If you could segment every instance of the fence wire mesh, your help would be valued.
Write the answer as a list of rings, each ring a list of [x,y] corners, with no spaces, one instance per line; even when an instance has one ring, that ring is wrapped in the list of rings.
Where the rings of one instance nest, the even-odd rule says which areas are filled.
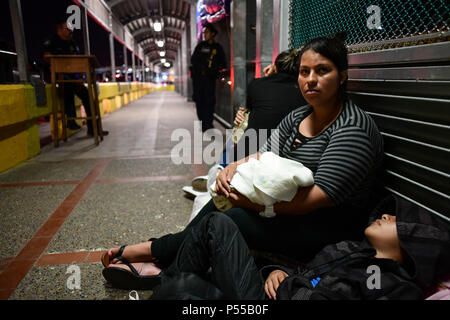
[[[445,0],[431,0],[425,1],[413,0],[290,0],[290,48],[298,48],[313,38],[331,35],[339,31],[348,31],[348,36],[346,42],[349,48],[349,52],[361,52],[447,41],[450,40],[449,2]]]

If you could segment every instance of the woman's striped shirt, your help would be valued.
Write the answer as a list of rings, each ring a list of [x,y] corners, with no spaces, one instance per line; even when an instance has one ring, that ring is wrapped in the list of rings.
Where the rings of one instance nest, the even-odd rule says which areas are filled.
[[[363,208],[369,195],[377,173],[382,164],[383,154],[383,141],[378,129],[371,117],[349,100],[347,100],[340,115],[326,130],[317,136],[312,138],[303,137],[299,132],[299,126],[302,120],[311,113],[313,109],[310,105],[303,106],[293,111],[283,119],[259,152],[271,151],[283,157],[300,162],[311,170],[314,175],[315,185],[321,188],[335,205],[345,204]],[[302,143],[295,143],[296,138],[302,140]]]

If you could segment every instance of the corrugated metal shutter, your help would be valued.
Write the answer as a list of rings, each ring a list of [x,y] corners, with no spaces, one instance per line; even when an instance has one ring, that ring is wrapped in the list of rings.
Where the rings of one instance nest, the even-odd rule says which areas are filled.
[[[385,142],[386,170],[383,180],[389,190],[413,201],[440,216],[450,220],[450,91],[450,41],[426,45],[354,54],[349,55],[349,80],[348,89],[350,98],[359,106],[372,116],[382,133]]]

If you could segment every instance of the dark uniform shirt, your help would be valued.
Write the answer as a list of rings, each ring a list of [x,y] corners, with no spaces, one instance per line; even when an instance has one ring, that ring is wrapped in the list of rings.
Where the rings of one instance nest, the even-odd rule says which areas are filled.
[[[45,41],[43,47],[43,51],[44,53],[48,53],[56,55],[71,54],[80,54],[80,50],[73,39],[68,40],[64,40],[60,38],[57,34],[55,34]]]
[[[43,47],[43,54],[47,53],[54,55],[68,55],[81,54],[81,53],[79,48],[73,39],[68,40],[64,40],[60,38],[57,34],[54,34],[44,42]],[[50,82],[50,67],[48,63],[44,63],[44,76],[46,82]],[[66,80],[69,77],[74,79],[74,76],[65,75]]]
[[[226,68],[226,61],[224,52],[222,46],[218,43],[209,44],[208,42],[202,40],[196,47],[194,53],[191,58],[192,69],[191,70],[193,79],[199,76],[204,76],[212,78],[216,78],[220,70]]]

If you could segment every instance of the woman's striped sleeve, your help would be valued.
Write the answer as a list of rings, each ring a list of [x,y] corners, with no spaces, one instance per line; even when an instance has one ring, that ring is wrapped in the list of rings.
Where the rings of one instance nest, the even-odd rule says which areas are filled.
[[[314,177],[315,184],[321,188],[335,205],[341,204],[366,180],[374,165],[375,154],[369,137],[366,132],[359,127],[344,127],[335,132],[331,138],[327,147],[320,160],[317,171]]]

